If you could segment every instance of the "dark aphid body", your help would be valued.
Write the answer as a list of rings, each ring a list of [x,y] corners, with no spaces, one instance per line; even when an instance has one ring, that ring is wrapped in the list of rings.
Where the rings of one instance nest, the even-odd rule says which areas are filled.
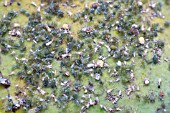
[[[20,6],[22,4],[19,2],[17,2],[17,5]]]
[[[157,55],[155,53],[153,56],[153,63],[156,64],[159,62],[159,59]]]

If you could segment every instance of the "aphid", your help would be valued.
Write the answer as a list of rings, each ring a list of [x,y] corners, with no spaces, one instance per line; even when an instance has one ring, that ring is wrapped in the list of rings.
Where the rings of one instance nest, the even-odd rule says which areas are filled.
[[[169,59],[165,58],[164,59],[165,62],[169,62]]]
[[[118,76],[115,81],[115,82],[119,82],[120,80],[120,78]]]
[[[137,85],[136,90],[139,91],[140,89],[139,85],[138,87]]]
[[[79,6],[75,4],[72,4],[69,6],[74,7],[72,8]]]
[[[121,111],[123,109],[117,108],[109,108],[109,112],[112,113],[116,112],[117,111]]]
[[[21,107],[20,104],[16,103],[17,104],[13,104],[12,107],[12,111],[15,112]]]
[[[156,64],[159,62],[159,59],[157,55],[155,53],[153,56],[153,63]]]
[[[5,0],[4,2],[4,6],[7,7],[8,6],[8,2]]]
[[[118,61],[117,64],[117,66],[121,67],[122,65],[121,61]]]
[[[133,91],[131,87],[129,85],[127,91],[126,89],[126,94],[129,96],[132,92]]]
[[[74,15],[73,14],[72,12],[68,11],[67,10],[67,14],[70,16]]]
[[[6,88],[10,87],[11,83],[12,82],[8,81],[10,80],[2,77],[0,77],[0,84],[4,86]]]
[[[37,7],[37,4],[36,3],[32,1],[31,4],[32,5],[36,7]]]
[[[82,105],[81,110],[84,110],[85,108],[85,106],[83,106]]]
[[[14,29],[10,31],[9,30],[9,35],[14,36],[21,36],[21,32],[19,30],[15,29]]]
[[[159,98],[162,100],[164,96],[164,92],[160,91],[162,92],[159,92]]]
[[[70,76],[69,72],[65,72],[64,75],[68,77]]]
[[[96,96],[95,100],[98,104],[99,102],[99,98],[97,97]]]
[[[108,111],[106,107],[100,104],[100,108],[105,110],[107,112]]]
[[[110,89],[105,92],[110,93],[111,93],[113,89]]]
[[[144,44],[145,42],[145,41],[144,37],[140,37],[138,40],[138,41],[140,44]]]
[[[62,29],[66,30],[70,30],[70,25],[66,24],[63,24]]]
[[[10,0],[10,3],[8,4],[12,5],[14,1],[15,0]]]
[[[133,28],[133,26],[130,30],[130,33],[137,35],[139,34],[139,30],[137,28]]]
[[[120,98],[122,96],[122,92],[123,91],[119,90],[118,95]]]
[[[37,12],[40,12],[41,10],[41,6],[38,6],[37,8]]]
[[[111,50],[111,48],[107,45],[104,46],[107,48],[108,52],[112,51]]]
[[[87,64],[88,69],[89,68],[93,68],[95,65],[91,63],[92,64]]]
[[[144,85],[149,85],[150,81],[149,82],[149,78],[145,78],[144,81]]]
[[[162,82],[161,78],[159,78],[158,83],[158,88],[162,87],[161,86],[161,80]]]
[[[37,89],[43,96],[46,92],[39,87]]]
[[[140,1],[138,1],[138,6],[142,6],[144,4]]]
[[[135,76],[134,77],[134,72],[131,70],[130,76],[131,80],[134,80]]]
[[[17,5],[20,6],[22,4],[19,2],[17,2]]]
[[[98,5],[98,3],[93,3],[91,7],[95,9],[97,9]]]
[[[47,43],[46,42],[46,46],[48,46],[52,44],[53,43],[53,39]]]
[[[155,102],[155,96],[153,91],[152,90],[149,96],[150,103],[151,102]]]
[[[95,79],[98,80],[100,80],[100,74],[96,73],[95,75]]]
[[[96,67],[103,67],[104,65],[104,61],[102,60],[98,60],[96,64]]]

